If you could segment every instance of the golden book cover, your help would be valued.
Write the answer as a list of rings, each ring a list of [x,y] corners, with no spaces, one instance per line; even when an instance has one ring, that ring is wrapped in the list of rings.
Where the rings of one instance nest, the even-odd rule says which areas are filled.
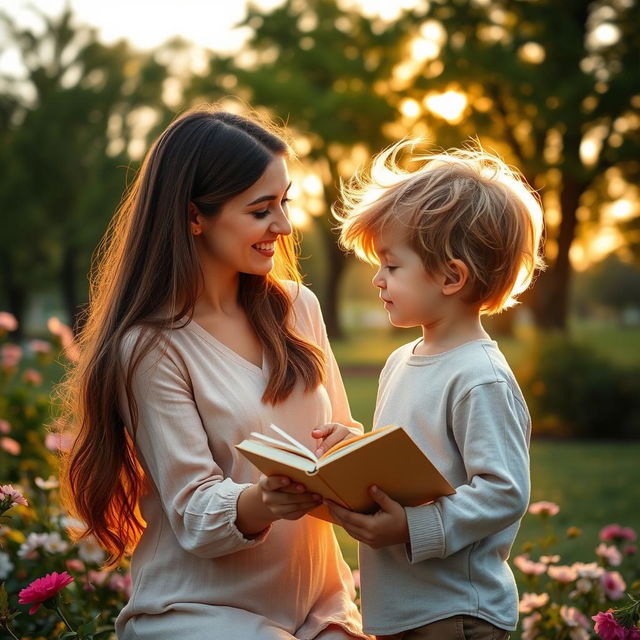
[[[307,489],[351,510],[362,513],[373,513],[379,508],[369,495],[368,488],[374,484],[403,506],[417,506],[434,500],[442,496],[454,494],[455,490],[414,442],[401,426],[390,425],[374,431],[342,441],[317,458],[314,453],[276,425],[270,426],[281,439],[254,432],[235,447],[265,475],[282,475],[304,485]],[[333,522],[328,508],[322,505],[308,513],[316,517]]]

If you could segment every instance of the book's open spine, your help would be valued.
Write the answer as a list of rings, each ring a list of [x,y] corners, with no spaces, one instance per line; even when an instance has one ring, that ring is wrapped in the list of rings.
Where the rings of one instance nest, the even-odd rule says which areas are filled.
[[[350,508],[348,505],[325,479],[322,475],[321,468],[317,468],[312,472],[306,472],[311,476],[319,480],[326,489],[321,492],[324,497],[340,505],[345,507]]]

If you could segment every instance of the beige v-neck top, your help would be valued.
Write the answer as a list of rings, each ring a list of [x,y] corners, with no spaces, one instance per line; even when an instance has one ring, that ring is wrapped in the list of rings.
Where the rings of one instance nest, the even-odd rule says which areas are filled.
[[[266,361],[260,368],[231,350],[194,322],[170,332],[166,344],[142,359],[132,383],[138,414],[135,446],[151,487],[140,503],[147,527],[132,557],[132,596],[117,619],[117,637],[127,640],[146,638],[315,638],[328,624],[336,624],[363,639],[359,614],[353,602],[354,590],[350,571],[342,557],[330,524],[307,515],[296,521],[279,520],[256,539],[247,540],[235,525],[238,494],[259,478],[259,472],[233,447],[253,431],[266,432],[270,423],[275,423],[312,449],[311,429],[336,420],[359,431],[363,428],[352,419],[338,368],[329,345],[318,301],[309,289],[291,284],[296,331],[321,347],[327,356],[327,383],[308,393],[299,385],[287,400],[273,407],[260,401],[269,375]],[[123,363],[126,370],[138,332],[132,331],[123,344]]]

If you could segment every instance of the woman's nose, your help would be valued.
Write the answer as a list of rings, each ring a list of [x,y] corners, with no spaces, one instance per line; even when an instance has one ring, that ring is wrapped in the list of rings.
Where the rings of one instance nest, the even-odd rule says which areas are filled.
[[[282,235],[288,235],[292,233],[292,226],[290,221],[287,215],[285,210],[281,208],[279,212],[277,212],[274,218],[272,223],[269,228],[271,232],[276,233]]]

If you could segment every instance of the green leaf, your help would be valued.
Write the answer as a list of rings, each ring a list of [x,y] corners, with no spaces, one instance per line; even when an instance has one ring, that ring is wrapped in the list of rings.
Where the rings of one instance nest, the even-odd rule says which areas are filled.
[[[83,637],[89,634],[93,634],[96,632],[99,615],[97,617],[90,621],[79,626],[77,629],[78,634]]]

